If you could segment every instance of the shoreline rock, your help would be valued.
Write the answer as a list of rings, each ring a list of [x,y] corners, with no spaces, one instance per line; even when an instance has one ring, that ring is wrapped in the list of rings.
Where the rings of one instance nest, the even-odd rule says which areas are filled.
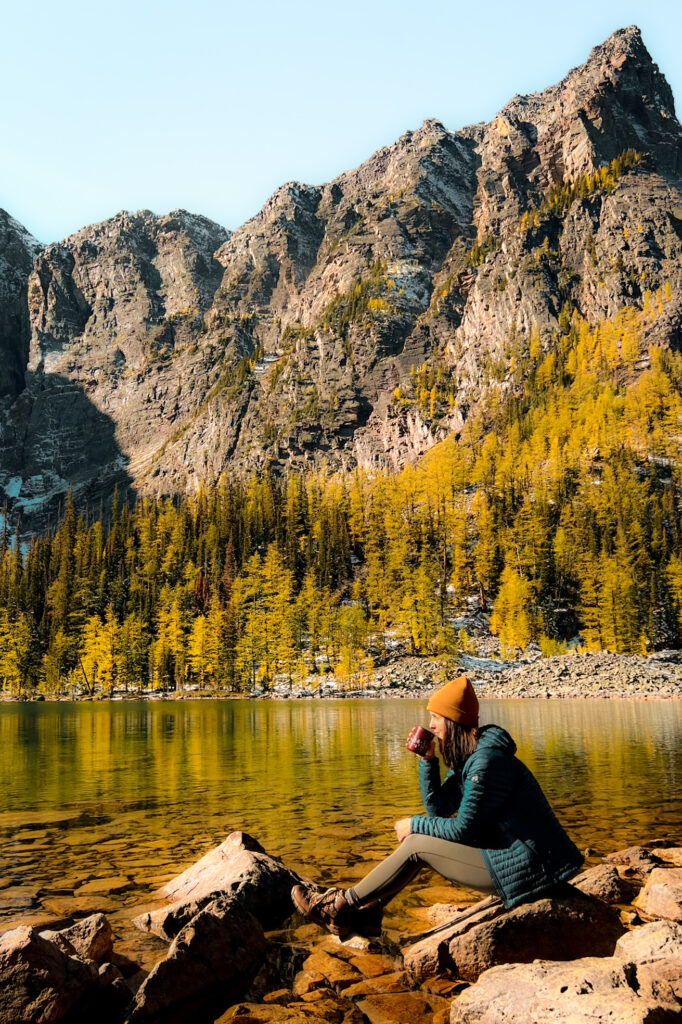
[[[0,936],[0,1024],[41,1019],[79,1024],[96,1019],[103,1024],[289,1024],[403,1024],[404,1020],[433,1024],[519,1024],[535,1019],[545,1024],[595,1024],[615,1020],[667,1024],[682,1013],[682,926],[649,905],[645,924],[635,912],[647,889],[678,890],[682,849],[673,839],[613,852],[553,895],[506,912],[495,896],[467,907],[439,905],[438,926],[397,946],[388,932],[379,941],[353,936],[344,942],[301,920],[282,900],[272,919],[285,923],[278,931],[264,933],[261,920],[275,865],[276,887],[288,884],[289,869],[246,833],[233,833],[220,845],[165,886],[166,895],[182,907],[177,929],[164,955],[148,974],[117,952],[108,920],[95,914],[68,927],[38,934],[36,929],[19,927]],[[63,978],[73,981],[60,1003]],[[49,1017],[37,1016],[38,1008],[49,1007]]]
[[[307,685],[278,681],[272,689],[243,693],[204,691],[192,687],[180,692],[153,692],[101,694],[67,698],[40,694],[11,696],[2,694],[0,702],[44,701],[48,703],[73,703],[134,701],[235,699],[250,700],[288,700],[418,698],[425,696],[452,676],[463,673],[470,676],[480,697],[484,699],[628,699],[671,700],[682,699],[682,651],[673,650],[656,652],[650,655],[618,655],[607,652],[573,653],[543,659],[537,650],[530,650],[525,657],[513,662],[506,662],[493,657],[462,655],[454,666],[447,669],[442,661],[416,656],[397,657],[376,668],[370,679],[357,686],[330,676],[317,677]]]
[[[195,864],[163,886],[158,895],[168,901],[165,906],[145,913],[135,918],[132,923],[142,931],[149,931],[170,942],[206,905],[222,897],[234,898],[247,908],[264,929],[278,928],[291,914],[291,888],[302,881],[300,876],[286,868],[280,859],[269,856],[259,842],[245,832],[232,832],[219,847],[211,850]]]

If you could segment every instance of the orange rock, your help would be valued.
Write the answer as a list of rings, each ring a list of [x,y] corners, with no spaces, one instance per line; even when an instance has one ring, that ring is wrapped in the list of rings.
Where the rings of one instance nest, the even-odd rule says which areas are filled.
[[[346,988],[362,980],[362,975],[355,968],[345,961],[321,951],[313,952],[304,962],[302,970],[310,972],[318,972],[326,978],[331,986],[339,990]]]
[[[263,996],[263,1002],[267,1004],[272,1004],[287,1005],[294,1001],[294,992],[290,989],[280,989],[268,993]]]
[[[367,979],[344,990],[344,994],[349,998],[355,998],[375,994],[404,992],[410,990],[410,983],[406,972],[398,971]]]
[[[293,991],[295,995],[300,997],[317,989],[329,986],[328,980],[323,974],[318,971],[308,970],[302,970],[296,975],[293,985]]]
[[[437,995],[444,997],[451,997],[457,992],[461,991],[469,986],[469,982],[460,979],[456,980],[445,977],[435,977],[424,982],[420,987],[422,991]]]
[[[378,954],[362,954],[354,957],[348,962],[367,978],[375,977],[394,971],[395,965],[391,958]]]
[[[675,922],[682,922],[682,868],[674,867],[657,867],[650,874],[645,885],[634,902],[634,906],[643,914],[651,918],[661,918]]]
[[[434,1013],[449,1008],[448,1001],[440,999],[435,996],[428,997],[421,992],[406,992],[398,994],[373,995],[359,1001],[357,1005],[361,1012],[366,1015],[373,1024],[408,1024],[432,1024]]]

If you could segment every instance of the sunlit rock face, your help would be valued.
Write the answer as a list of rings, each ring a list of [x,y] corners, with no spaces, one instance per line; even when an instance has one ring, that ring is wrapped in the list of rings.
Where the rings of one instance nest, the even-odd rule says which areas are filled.
[[[563,309],[572,308],[593,324],[630,304],[641,306],[665,293],[660,314],[651,322],[652,341],[679,345],[682,252],[681,137],[670,88],[648,54],[636,27],[615,33],[559,84],[533,96],[515,97],[492,122],[452,132],[431,120],[325,186],[290,183],[280,188],[257,215],[232,234],[204,218],[180,210],[161,218],[149,212],[122,214],[36,253],[17,226],[0,234],[4,255],[2,287],[11,279],[21,282],[15,330],[0,325],[4,347],[13,354],[1,378],[0,480],[12,509],[37,524],[74,484],[77,496],[91,501],[110,494],[114,483],[147,494],[191,491],[232,471],[403,466],[449,434],[460,432],[470,407],[489,391],[509,389],[512,369],[533,344],[540,352],[552,345]],[[426,362],[446,387],[448,401],[439,407],[400,398],[415,394],[415,375]]]

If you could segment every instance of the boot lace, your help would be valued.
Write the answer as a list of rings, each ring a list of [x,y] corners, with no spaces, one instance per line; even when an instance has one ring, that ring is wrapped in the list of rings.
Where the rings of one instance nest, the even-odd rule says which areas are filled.
[[[335,903],[340,890],[331,888],[324,891],[313,894],[309,899],[309,903],[310,909],[316,909],[324,911],[330,911],[334,909]]]

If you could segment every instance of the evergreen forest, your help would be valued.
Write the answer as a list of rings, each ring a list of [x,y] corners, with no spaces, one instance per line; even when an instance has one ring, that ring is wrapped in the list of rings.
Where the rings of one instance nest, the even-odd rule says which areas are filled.
[[[126,502],[115,496],[110,513],[98,517],[78,512],[70,496],[58,525],[26,546],[6,531],[0,538],[0,687],[8,693],[85,694],[195,688],[225,692],[266,690],[282,679],[316,688],[324,675],[361,685],[390,649],[450,659],[473,646],[464,626],[471,612],[485,611],[504,657],[513,657],[535,641],[546,655],[562,653],[576,636],[584,649],[638,654],[682,642],[682,557],[680,447],[682,356],[669,348],[648,345],[644,339],[671,296],[667,287],[594,327],[566,303],[550,345],[535,335],[513,350],[506,382],[493,383],[481,404],[471,410],[461,436],[444,439],[416,465],[399,472],[236,476],[193,496]],[[411,383],[393,396],[399,406],[417,405],[427,422],[452,400],[445,371],[429,364],[412,368]]]

